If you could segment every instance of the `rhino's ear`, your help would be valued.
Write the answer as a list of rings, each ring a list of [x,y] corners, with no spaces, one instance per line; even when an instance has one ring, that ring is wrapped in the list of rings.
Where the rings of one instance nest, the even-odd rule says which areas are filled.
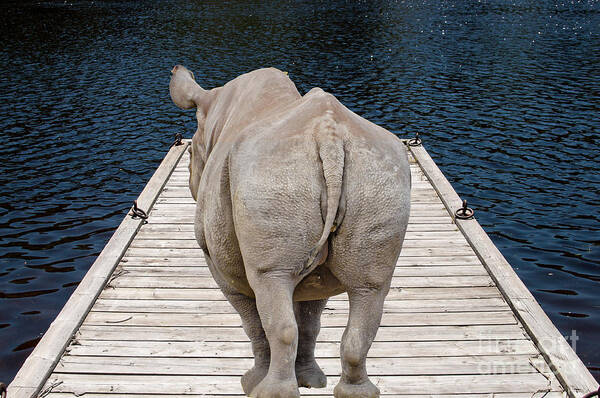
[[[205,91],[195,82],[193,73],[181,65],[176,65],[171,71],[171,78],[169,87],[170,95],[174,103],[179,107],[185,109],[190,109],[198,106],[201,101]]]

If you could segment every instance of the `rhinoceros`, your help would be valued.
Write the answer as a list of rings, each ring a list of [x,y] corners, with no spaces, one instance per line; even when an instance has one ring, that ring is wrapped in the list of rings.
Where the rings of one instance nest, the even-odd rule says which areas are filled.
[[[193,73],[179,64],[171,70],[170,94],[174,103],[182,109],[195,109],[198,125],[190,146],[189,187],[196,202],[195,235],[211,273],[227,299],[240,315],[244,329],[251,342],[255,365],[243,375],[241,382],[245,395],[261,398],[299,397],[299,387],[326,387],[326,377],[315,360],[314,352],[322,312],[329,297],[347,292],[349,303],[349,317],[341,341],[341,377],[333,392],[335,397],[378,397],[380,391],[369,379],[366,370],[366,356],[380,324],[384,302],[402,245],[409,217],[411,181],[406,148],[393,134],[350,111],[332,95],[317,87],[302,96],[287,74],[274,68],[264,68],[241,75],[221,87],[205,90],[195,80]]]

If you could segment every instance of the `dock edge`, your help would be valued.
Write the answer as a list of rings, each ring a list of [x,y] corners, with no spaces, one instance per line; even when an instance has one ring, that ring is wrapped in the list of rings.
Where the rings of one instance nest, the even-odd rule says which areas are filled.
[[[106,284],[143,222],[141,218],[125,217],[54,321],[51,324],[33,351],[26,360],[8,388],[8,395],[12,398],[27,398],[37,396],[60,359],[67,346],[82,323]],[[148,213],[159,195],[189,144],[189,140],[183,140],[181,145],[172,146],[137,199],[138,208]]]
[[[462,201],[454,189],[424,147],[420,146],[407,146],[440,197],[444,205],[496,284],[509,305],[522,324],[533,341],[547,361],[555,375],[571,398],[579,398],[583,395],[598,389],[599,385],[589,371],[546,314],[530,292],[475,218],[468,220],[455,219],[454,211],[462,207]]]

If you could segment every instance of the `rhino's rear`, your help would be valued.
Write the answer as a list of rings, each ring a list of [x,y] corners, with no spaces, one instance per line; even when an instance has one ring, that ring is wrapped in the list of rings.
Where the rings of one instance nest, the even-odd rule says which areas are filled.
[[[245,263],[255,263],[264,272],[276,267],[298,276],[299,281],[321,264],[337,276],[349,261],[357,262],[370,271],[364,278],[381,281],[389,276],[399,254],[408,219],[410,200],[410,171],[405,148],[394,135],[356,115],[339,103],[333,96],[317,91],[307,96],[295,107],[277,116],[277,120],[254,125],[245,131],[232,149],[230,157],[230,174],[236,231]],[[266,255],[275,257],[266,264],[260,260]]]

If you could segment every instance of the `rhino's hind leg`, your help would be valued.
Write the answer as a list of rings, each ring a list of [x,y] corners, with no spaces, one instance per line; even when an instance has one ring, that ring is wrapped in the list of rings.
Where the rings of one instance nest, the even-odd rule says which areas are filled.
[[[269,345],[262,327],[256,306],[256,301],[239,293],[234,295],[227,295],[228,299],[240,315],[244,329],[246,333],[251,341],[255,362],[254,366],[244,374],[241,380],[242,387],[246,395],[249,395],[254,388],[259,384],[266,375],[268,371],[270,359],[270,352]]]
[[[348,290],[350,309],[348,323],[342,338],[341,349],[342,374],[338,384],[334,390],[334,397],[339,398],[374,398],[379,397],[379,389],[369,380],[366,369],[366,357],[373,340],[377,332],[381,319],[384,301],[389,287],[378,289],[369,288]]]
[[[251,342],[255,361],[254,366],[243,375],[241,381],[242,387],[246,395],[249,395],[254,388],[261,382],[268,372],[270,359],[270,348],[264,332],[256,306],[255,300],[242,294],[236,293],[229,293],[224,291],[225,296],[240,315],[243,327]]]
[[[318,388],[322,388],[326,386],[327,382],[327,378],[315,360],[314,353],[316,342],[320,329],[320,320],[321,314],[327,302],[327,298],[323,300],[305,301],[295,303],[295,313],[298,326],[299,336],[298,347],[295,368],[297,381],[299,387]]]
[[[295,374],[295,363],[298,340],[298,331],[294,311],[292,297],[295,284],[290,280],[284,277],[276,277],[263,273],[259,277],[249,278],[256,297],[256,302],[261,321],[269,343],[271,355],[269,370],[265,378],[255,387],[249,396],[259,398],[291,398],[300,397]]]

